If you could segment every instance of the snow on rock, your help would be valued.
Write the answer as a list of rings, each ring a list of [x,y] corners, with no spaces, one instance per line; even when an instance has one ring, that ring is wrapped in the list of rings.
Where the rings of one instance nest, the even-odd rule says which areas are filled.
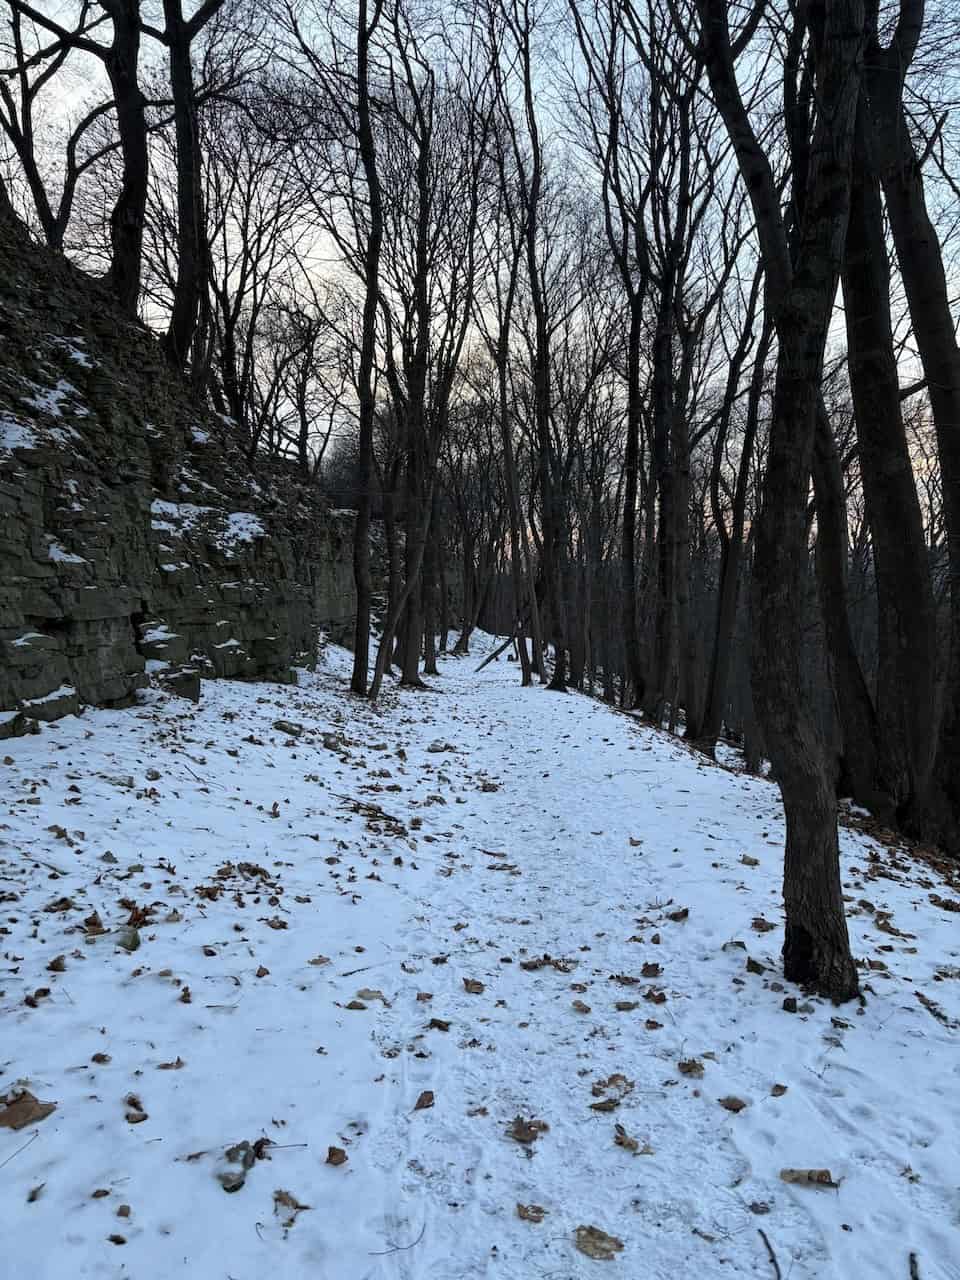
[[[634,1280],[774,1274],[762,1231],[790,1280],[905,1280],[913,1257],[922,1280],[955,1280],[960,1273],[958,888],[946,872],[850,827],[842,835],[844,885],[866,1002],[835,1008],[784,983],[779,973],[782,812],[773,785],[708,763],[675,741],[585,698],[519,688],[513,663],[442,659],[444,696],[389,689],[377,709],[347,697],[350,655],[328,647],[322,668],[295,688],[211,682],[198,708],[151,691],[137,708],[88,712],[4,746],[0,863],[3,950],[0,1100],[22,1088],[56,1110],[16,1133],[0,1126],[2,1275],[59,1280],[65,1275],[306,1280],[582,1280],[610,1258],[609,1274]]]
[[[265,536],[266,531],[260,519],[252,513],[238,512],[224,514],[215,508],[186,503],[175,503],[155,498],[151,504],[152,526],[155,531],[182,534],[188,534],[204,524],[211,525],[210,537],[212,542],[228,551],[240,543],[249,543]]]

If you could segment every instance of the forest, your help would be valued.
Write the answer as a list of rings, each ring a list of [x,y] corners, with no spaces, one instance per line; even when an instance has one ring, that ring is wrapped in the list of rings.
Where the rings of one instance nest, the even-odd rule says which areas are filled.
[[[752,768],[768,760],[787,813],[785,974],[842,1000],[858,991],[840,899],[837,799],[846,797],[904,834],[960,853],[960,362],[953,314],[957,218],[956,14],[948,3],[631,0],[358,0],[227,0],[42,4],[6,0],[0,74],[4,207],[40,240],[107,281],[121,310],[159,332],[168,359],[232,426],[252,468],[280,457],[355,518],[353,693],[376,700],[386,673],[415,688],[437,672],[437,650],[466,653],[478,625],[515,641],[518,682],[579,689],[667,728],[710,757],[722,738],[741,745]]]

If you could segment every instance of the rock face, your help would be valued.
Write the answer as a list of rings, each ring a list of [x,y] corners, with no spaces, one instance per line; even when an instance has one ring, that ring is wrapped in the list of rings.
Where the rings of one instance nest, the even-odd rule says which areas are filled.
[[[143,327],[119,316],[104,289],[0,220],[0,738],[91,705],[123,705],[152,677],[187,696],[197,696],[201,675],[291,680],[291,664],[313,653],[321,629],[344,639],[352,619],[351,515],[331,513],[312,489],[281,465],[251,471],[226,424],[204,407],[166,366],[157,342]]]

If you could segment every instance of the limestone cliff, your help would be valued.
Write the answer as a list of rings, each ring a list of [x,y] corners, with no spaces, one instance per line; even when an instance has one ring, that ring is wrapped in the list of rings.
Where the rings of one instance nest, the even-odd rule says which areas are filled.
[[[196,694],[199,675],[291,679],[290,664],[312,651],[320,627],[339,635],[347,632],[353,608],[349,516],[330,514],[314,491],[281,465],[250,470],[227,425],[203,406],[166,366],[158,344],[145,328],[119,316],[104,288],[0,221],[0,737],[77,710],[82,704],[122,705],[151,677],[189,694]]]

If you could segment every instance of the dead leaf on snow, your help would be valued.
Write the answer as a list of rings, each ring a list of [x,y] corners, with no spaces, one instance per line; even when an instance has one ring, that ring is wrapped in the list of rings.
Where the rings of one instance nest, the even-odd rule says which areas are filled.
[[[321,966],[330,963],[330,958],[322,955],[319,955],[311,959],[307,962],[312,966]]]
[[[615,1009],[620,1012],[625,1012],[632,1011],[639,1007],[639,1002],[635,1001],[620,1000],[615,1002]]]
[[[535,1142],[541,1135],[549,1130],[549,1126],[546,1122],[535,1119],[527,1120],[518,1114],[507,1129],[507,1135],[520,1144],[529,1145]]]
[[[329,1146],[326,1163],[333,1166],[340,1166],[344,1164],[348,1161],[348,1156],[344,1150],[335,1146]]]
[[[148,1116],[138,1095],[131,1093],[124,1098],[124,1102],[127,1109],[125,1113],[125,1117],[130,1124],[138,1124],[144,1122]]]
[[[369,1002],[369,1001],[380,1000],[386,1008],[391,1007],[390,1003],[379,989],[362,988],[356,994],[356,999]]]
[[[157,1069],[164,1070],[178,1070],[183,1068],[186,1064],[178,1055],[176,1059],[172,1061],[159,1063]]]
[[[42,1102],[27,1090],[22,1090],[15,1097],[8,1096],[6,1104],[0,1111],[0,1128],[18,1130],[29,1124],[41,1121],[51,1114],[58,1107],[56,1102]]]
[[[437,1030],[443,1032],[448,1032],[450,1025],[449,1021],[437,1018],[431,1018],[427,1028],[429,1030]]]
[[[727,1110],[735,1114],[740,1112],[748,1106],[747,1102],[733,1095],[728,1095],[718,1100],[721,1106]]]
[[[771,1089],[771,1097],[782,1097],[787,1091],[787,1086],[776,1082]]]
[[[591,1007],[581,1000],[575,999],[572,1003],[572,1008],[577,1012],[583,1014],[589,1014],[591,1011]]]
[[[42,1195],[46,1184],[45,1182],[37,1185],[30,1190],[27,1197],[27,1203],[35,1203]]]
[[[293,1227],[299,1212],[310,1210],[311,1206],[301,1203],[290,1193],[283,1189],[278,1189],[273,1192],[274,1206],[274,1213],[279,1216],[282,1209],[289,1210],[289,1216],[284,1220],[282,1225],[286,1228]]]
[[[482,994],[485,989],[484,984],[478,980],[470,978],[463,978],[463,984],[467,993],[474,994]]]
[[[831,1173],[828,1169],[808,1169],[785,1168],[780,1170],[779,1178],[786,1183],[804,1185],[821,1186],[831,1188],[839,1187],[839,1183],[833,1180]]]
[[[684,1075],[695,1078],[702,1078],[704,1075],[704,1067],[702,1061],[695,1059],[682,1060],[678,1062],[678,1070]]]
[[[639,1144],[637,1140],[629,1135],[620,1123],[615,1125],[615,1133],[614,1140],[615,1144],[632,1153],[636,1154],[639,1148]]]
[[[425,1090],[418,1097],[414,1107],[415,1111],[434,1107],[435,1097],[433,1091]]]
[[[547,1213],[546,1209],[540,1205],[534,1204],[525,1205],[518,1202],[516,1206],[517,1216],[522,1220],[538,1224],[542,1222]]]
[[[594,1226],[581,1225],[576,1228],[575,1235],[575,1244],[577,1249],[586,1256],[596,1260],[614,1260],[616,1254],[624,1249],[623,1242],[618,1238],[609,1234]]]
[[[776,924],[758,916],[753,918],[751,927],[758,932],[769,932],[777,928]]]

